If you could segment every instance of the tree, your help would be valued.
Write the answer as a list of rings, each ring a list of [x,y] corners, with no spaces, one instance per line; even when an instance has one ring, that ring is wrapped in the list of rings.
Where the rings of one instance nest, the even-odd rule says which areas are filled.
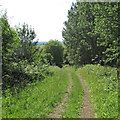
[[[105,3],[97,3],[95,7],[94,8],[95,11],[100,11],[94,14],[96,14],[95,18],[95,22],[96,26],[95,29],[95,33],[98,34],[99,32],[100,36],[98,38],[98,45],[105,48],[105,49],[102,53],[104,56],[103,60],[105,64],[114,66],[118,68],[117,73],[117,75],[119,79],[119,74],[120,58],[120,29],[119,25],[120,27],[120,3],[118,2],[109,2]]]
[[[11,76],[13,75],[12,71],[13,73],[13,62],[16,61],[17,61],[16,55],[17,51],[20,46],[20,41],[18,36],[16,32],[13,28],[11,28],[8,22],[7,14],[6,12],[2,15],[1,16],[1,21],[2,37],[2,73],[3,85],[3,89],[7,84],[11,84],[11,82],[14,83],[14,81],[15,80],[11,79]]]
[[[65,21],[65,26],[62,33],[64,39],[64,43],[66,46],[66,50],[67,58],[70,64],[78,66],[81,65],[93,63],[100,63],[103,65],[107,65],[116,66],[116,67],[120,66],[120,57],[119,59],[120,53],[120,35],[119,30],[120,22],[119,24],[120,14],[120,7],[119,2],[94,3],[82,2],[72,3],[71,9],[68,12],[68,21]]]
[[[7,13],[6,13],[2,15],[1,15],[0,19],[1,23],[2,35],[2,73],[3,87],[1,88],[5,89],[9,87],[14,87],[18,86],[23,87],[28,83],[26,82],[31,82],[38,79],[44,78],[47,70],[47,66],[48,66],[46,58],[46,54],[41,54],[42,52],[43,51],[36,46],[37,42],[33,43],[33,39],[35,38],[35,33],[33,29],[28,27],[28,25],[24,24],[22,28],[20,27],[15,29],[11,27],[10,27],[7,16]]]
[[[36,35],[34,29],[28,26],[28,24],[24,23],[21,27],[19,26],[17,27],[16,25],[16,30],[20,40],[21,40],[21,46],[19,48],[18,54],[17,54],[20,59],[28,60],[29,62],[33,62],[33,54],[38,50],[36,48],[37,42],[33,42],[33,41],[36,37]]]
[[[54,64],[60,67],[62,67],[63,61],[63,47],[61,43],[57,40],[50,40],[47,44],[46,42],[44,49],[45,53],[49,53],[47,57],[47,58],[51,65],[55,65]],[[53,59],[51,58],[53,57]],[[52,54],[52,57],[51,56]]]
[[[16,60],[15,55],[16,54],[18,49],[20,45],[20,41],[18,36],[16,32],[13,28],[11,28],[8,22],[7,15],[7,13],[6,13],[2,15],[1,18],[2,35],[2,54],[3,62],[3,66],[10,63],[12,61]],[[5,68],[4,66],[3,69]]]
[[[77,66],[86,64],[91,63],[92,63],[92,59],[98,54],[100,47],[98,45],[97,47],[97,42],[96,40],[97,36],[94,32],[95,25],[94,24],[94,17],[95,17],[92,11],[92,9],[94,6],[94,4],[92,3],[82,3],[78,2],[76,3],[72,3],[71,9],[68,12],[68,21],[65,21],[65,28],[63,28],[62,34],[64,39],[64,43],[66,46],[67,55],[68,60],[71,65],[75,65]]]

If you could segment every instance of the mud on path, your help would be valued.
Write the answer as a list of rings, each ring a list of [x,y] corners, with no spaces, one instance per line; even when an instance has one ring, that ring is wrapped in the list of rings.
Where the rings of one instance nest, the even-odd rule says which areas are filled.
[[[78,73],[77,75],[79,78],[82,84],[84,90],[83,103],[82,105],[81,116],[79,117],[84,118],[92,118],[93,116],[93,111],[91,107],[91,104],[89,98],[89,90],[87,86],[83,80]]]
[[[68,82],[69,84],[66,92],[63,97],[61,102],[60,102],[58,106],[55,107],[55,111],[53,111],[53,112],[48,114],[49,117],[58,118],[62,117],[61,116],[61,113],[64,112],[63,107],[63,106],[67,100],[68,99],[68,95],[71,93],[72,89],[72,79],[70,73],[68,73],[68,79],[69,81]]]

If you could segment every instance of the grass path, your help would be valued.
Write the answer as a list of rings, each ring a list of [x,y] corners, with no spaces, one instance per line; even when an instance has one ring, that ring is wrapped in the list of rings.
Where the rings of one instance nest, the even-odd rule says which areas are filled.
[[[10,89],[8,89],[4,92],[6,93],[4,97],[3,95],[2,101],[3,105],[2,117],[5,118],[78,118],[80,117],[82,102],[83,104],[83,96],[84,90],[83,92],[83,87],[75,71],[72,67],[65,67],[61,69],[57,67],[50,67],[49,69],[52,73],[52,74],[46,77],[43,81],[39,81],[39,80],[33,83],[29,84],[23,89],[18,90],[21,92],[12,95]]]
[[[58,106],[56,106],[55,111],[54,110],[51,114],[50,112],[48,116],[51,117],[56,118],[60,118],[61,117],[61,113],[64,111],[63,107],[63,103],[64,105],[68,98],[68,96],[71,92],[72,88],[72,81],[70,73],[68,73],[68,78],[69,84],[66,92],[63,97],[62,101],[60,102]]]
[[[92,118],[93,116],[93,110],[92,110],[90,101],[89,96],[89,90],[87,86],[83,80],[80,76],[78,73],[77,76],[79,79],[83,87],[84,91],[83,101],[82,108],[79,108],[82,110],[78,112],[80,113],[81,111],[81,114],[77,115],[81,118]],[[69,96],[71,93],[73,85],[72,80],[71,74],[68,72],[68,78],[69,84],[66,92],[63,97],[62,101],[58,104],[59,105],[55,107],[55,112],[54,110],[51,114],[50,112],[48,116],[52,118],[61,118],[62,116],[61,114],[64,112],[66,112],[63,107],[67,100],[69,100]]]
[[[93,116],[93,111],[91,107],[91,104],[89,98],[89,90],[87,86],[83,80],[78,73],[77,75],[79,78],[81,82],[84,89],[84,96],[82,108],[81,113],[81,118],[92,118]]]
[[[44,80],[40,81],[38,80],[33,83],[29,83],[24,89],[20,88],[18,93],[17,90],[19,88],[14,88],[15,92],[15,94],[11,93],[10,89],[8,89],[4,91],[5,95],[2,95],[2,118],[49,118],[47,117],[54,118],[93,118],[91,117],[98,118],[115,118],[119,117],[120,119],[118,112],[118,83],[116,73],[116,69],[111,67],[107,68],[107,72],[104,70],[106,70],[103,66],[95,65],[87,65],[81,68],[80,68],[76,71],[71,67],[66,67],[66,66],[61,69],[55,66],[48,67],[51,74],[49,74]],[[82,77],[84,81],[81,79]],[[90,94],[89,92],[90,89]],[[92,107],[91,105],[92,102]]]
[[[67,103],[67,100],[68,102],[70,98],[69,97],[71,93],[73,90],[72,91],[73,87],[72,89],[73,85],[73,77],[76,77],[72,75],[74,74],[68,71],[68,80],[69,82],[67,90],[63,97],[62,101],[55,107],[55,111],[54,111],[50,113],[49,113],[48,117],[55,118],[60,118],[62,117],[62,113],[68,112],[66,111],[65,110],[63,106],[65,106],[66,102],[67,104],[66,106],[68,107],[69,106],[69,102]],[[82,107],[78,109],[80,109],[79,114],[78,113],[79,118],[92,118],[93,116],[93,111],[91,107],[91,104],[89,98],[89,90],[87,86],[83,80],[80,76],[79,74],[76,74],[81,83],[82,87],[83,85],[84,93]],[[75,87],[77,87],[76,85]]]
[[[71,67],[71,70],[66,69],[66,73],[68,74],[68,88],[66,90],[65,94],[64,94],[62,99],[60,103],[56,106],[54,111],[48,114],[48,117],[51,118],[80,118],[81,116],[81,108],[83,101],[83,87],[79,78],[76,74],[74,70]],[[85,92],[86,94],[86,91]]]

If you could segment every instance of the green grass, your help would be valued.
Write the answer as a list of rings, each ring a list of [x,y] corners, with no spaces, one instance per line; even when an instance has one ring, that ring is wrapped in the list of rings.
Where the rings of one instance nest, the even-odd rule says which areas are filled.
[[[81,106],[83,102],[83,88],[78,77],[77,76],[73,68],[67,67],[65,69],[65,67],[61,69],[57,67],[50,67],[49,69],[53,74],[47,76],[44,80],[40,81],[37,80],[36,82],[29,84],[24,88],[26,89],[21,89],[20,88],[19,93],[12,95],[9,88],[5,91],[5,95],[2,96],[2,118],[43,118],[48,117],[48,113],[52,112],[55,110],[55,106],[57,106],[62,99],[64,95],[67,90],[69,82],[69,78],[68,74],[70,74],[72,81],[72,88],[71,92],[68,96],[68,98],[63,106],[64,111],[62,114],[62,118],[78,118],[80,115],[81,110]],[[116,78],[116,69],[111,67],[106,67],[108,68],[98,65],[86,65],[86,66],[79,68],[77,71],[86,83],[88,86],[90,90],[90,97],[92,105],[94,112],[95,112],[94,117],[99,118],[117,118],[118,116],[118,82]]]
[[[78,118],[80,117],[81,107],[81,106],[83,102],[83,92],[84,94],[83,88],[79,79],[74,70],[70,68],[67,69],[71,69],[67,71],[70,73],[72,80],[72,90],[68,97],[68,100],[66,101],[64,107],[63,105],[64,109],[64,113],[63,111],[62,116],[64,118]]]
[[[2,99],[1,90],[0,93],[0,120],[2,117]]]
[[[87,65],[83,67],[78,69],[77,72],[78,73],[79,73],[84,80],[88,86],[90,90],[90,97],[93,107],[95,113],[95,117],[98,118],[117,118],[118,116],[118,83],[116,73],[116,68],[109,67],[105,67],[98,65]]]
[[[57,67],[52,67],[51,66],[50,71],[54,72],[52,76],[48,76],[47,78],[42,81],[37,81],[34,83],[28,85],[24,90],[22,89],[21,88],[20,92],[15,94],[16,95],[11,95],[10,90],[11,89],[7,89],[6,92],[6,98],[4,95],[2,98],[2,117],[5,118],[37,118],[46,117],[48,113],[54,111],[55,106],[61,101],[62,97],[64,94],[68,85],[68,76],[65,71]]]

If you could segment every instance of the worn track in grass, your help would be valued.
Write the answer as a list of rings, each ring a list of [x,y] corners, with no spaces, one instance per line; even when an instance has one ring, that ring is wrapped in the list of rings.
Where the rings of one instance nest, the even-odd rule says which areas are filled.
[[[92,118],[93,116],[93,111],[91,107],[91,104],[89,98],[89,90],[87,86],[83,80],[78,73],[77,75],[80,80],[80,82],[81,82],[84,89],[83,104],[82,105],[80,118]],[[61,113],[64,112],[63,106],[68,99],[68,95],[71,93],[72,89],[72,79],[70,73],[68,73],[69,79],[69,84],[66,92],[63,97],[62,101],[58,104],[59,105],[55,107],[55,111],[53,111],[53,112],[48,114],[49,117],[56,118],[61,118]]]
[[[63,107],[64,103],[67,101],[68,97],[68,96],[71,92],[72,88],[72,79],[70,73],[68,73],[69,83],[67,90],[63,97],[61,102],[60,102],[58,106],[57,105],[54,112],[53,110],[53,112],[48,114],[49,117],[58,118],[62,117],[61,116],[61,113],[64,112]]]
[[[93,111],[91,107],[91,104],[89,98],[89,90],[87,86],[83,80],[80,76],[78,73],[77,75],[79,78],[81,82],[84,89],[84,94],[83,98],[84,96],[83,101],[81,112],[81,116],[79,117],[84,118],[92,118],[93,116]]]

